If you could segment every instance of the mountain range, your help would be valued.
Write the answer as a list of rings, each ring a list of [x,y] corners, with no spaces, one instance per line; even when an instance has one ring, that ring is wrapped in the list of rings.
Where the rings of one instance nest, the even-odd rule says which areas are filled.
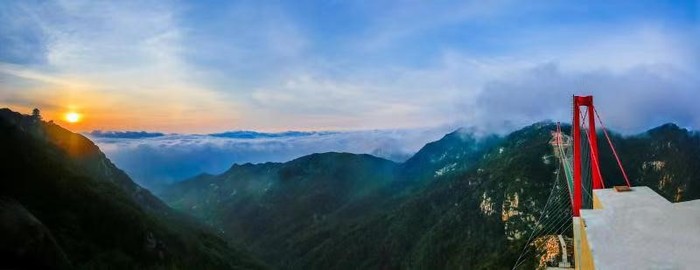
[[[533,221],[543,208],[555,176],[557,165],[548,142],[557,126],[553,123],[543,122],[529,126],[505,136],[476,136],[467,130],[457,130],[425,146],[406,162],[396,163],[370,156],[335,153],[314,154],[285,163],[235,165],[221,175],[204,175],[175,184],[161,194],[164,200],[177,209],[193,214],[250,249],[262,259],[282,269],[508,269],[516,259],[524,243],[523,236],[532,229]],[[673,202],[700,198],[700,189],[697,164],[700,160],[700,134],[667,124],[633,136],[621,136],[613,133],[611,139],[616,146],[633,185],[648,185]],[[608,186],[625,183],[608,146],[601,141],[601,167]]]
[[[503,136],[476,134],[467,129],[460,129],[426,145],[411,157],[400,163],[366,154],[316,153],[285,162],[234,164],[221,175],[202,174],[169,186],[155,196],[135,183],[112,163],[87,138],[46,122],[3,109],[0,114],[1,169],[9,174],[1,181],[0,199],[0,255],[10,258],[11,266],[33,265],[63,268],[262,269],[268,267],[276,269],[511,269],[545,204],[556,175],[557,165],[549,140],[557,125],[550,122],[540,122]],[[677,202],[700,198],[700,134],[670,123],[636,135],[627,136],[611,133],[611,138],[633,185],[649,186],[670,201]],[[624,181],[609,148],[601,140],[601,169],[607,186],[620,184]],[[538,259],[534,257],[524,266],[536,269]]]

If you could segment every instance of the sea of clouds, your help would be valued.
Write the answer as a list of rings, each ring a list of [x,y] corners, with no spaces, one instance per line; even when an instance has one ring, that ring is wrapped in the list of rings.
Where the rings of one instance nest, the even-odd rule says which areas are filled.
[[[192,177],[202,173],[218,174],[223,172],[234,164],[274,162],[285,162],[308,154],[327,152],[345,152],[363,154],[370,154],[399,162],[403,162],[427,143],[439,139],[452,130],[448,126],[439,128],[353,131],[299,132],[265,133],[249,131],[239,131],[205,135],[185,134],[171,134],[140,132],[125,132],[95,131],[86,133],[116,165],[128,173],[137,183],[156,191],[165,185]]]

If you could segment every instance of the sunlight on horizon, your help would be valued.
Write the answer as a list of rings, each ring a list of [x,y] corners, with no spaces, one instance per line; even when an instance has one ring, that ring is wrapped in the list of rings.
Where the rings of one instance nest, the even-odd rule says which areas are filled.
[[[82,117],[82,115],[76,112],[69,112],[65,114],[65,120],[70,123],[76,123],[81,121]]]

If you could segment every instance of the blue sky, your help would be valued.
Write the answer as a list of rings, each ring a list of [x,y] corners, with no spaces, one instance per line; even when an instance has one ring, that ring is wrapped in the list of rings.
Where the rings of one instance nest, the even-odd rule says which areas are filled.
[[[48,119],[59,119],[66,111],[79,111],[85,115],[83,122],[70,127],[75,130],[147,130],[169,132],[199,133],[238,129],[269,130],[343,130],[409,128],[440,126],[474,126],[488,130],[505,131],[545,119],[566,121],[570,116],[570,96],[575,93],[594,94],[601,114],[615,129],[632,132],[668,121],[692,128],[700,128],[700,110],[693,100],[700,100],[700,3],[692,1],[486,1],[2,1],[0,11],[0,105],[25,111],[40,106]]]

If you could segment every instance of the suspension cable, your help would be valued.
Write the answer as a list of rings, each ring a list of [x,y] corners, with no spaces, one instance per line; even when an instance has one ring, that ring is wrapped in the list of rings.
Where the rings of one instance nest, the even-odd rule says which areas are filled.
[[[593,155],[591,155],[594,167],[597,169],[596,172],[600,177],[599,177],[601,182],[602,188],[605,188],[605,184],[602,178],[599,165],[598,158],[597,156],[592,154]],[[589,147],[592,152],[594,152],[593,147],[592,141],[591,139],[589,130],[586,130],[587,140],[588,138]]]
[[[602,119],[598,113],[598,112],[594,107],[594,111],[603,130],[610,147],[611,147],[614,156],[623,175],[625,181],[628,187],[631,187],[631,185],[628,177],[625,171],[618,154],[613,144],[609,135],[608,134]]]
[[[570,197],[568,194],[568,189],[565,180],[562,187],[561,174],[561,167],[557,167],[555,181],[550,192],[547,202],[542,210],[534,228],[524,246],[512,269],[516,269],[526,262],[528,257],[535,249],[531,242],[539,235],[548,235],[552,233],[559,233],[566,225],[571,223],[571,216]]]
[[[556,184],[556,181],[554,186],[553,184],[552,190],[551,190],[546,203],[540,214],[540,216],[536,222],[535,221],[536,226],[539,226],[541,220],[544,215],[545,211],[549,205],[553,196]],[[523,256],[526,249],[530,243],[531,240],[537,230],[537,227],[531,232],[531,233],[523,248],[520,255],[516,261],[516,266],[513,267],[514,270],[517,266],[517,264]],[[560,169],[558,168],[556,172],[556,179],[560,178],[559,177]]]

